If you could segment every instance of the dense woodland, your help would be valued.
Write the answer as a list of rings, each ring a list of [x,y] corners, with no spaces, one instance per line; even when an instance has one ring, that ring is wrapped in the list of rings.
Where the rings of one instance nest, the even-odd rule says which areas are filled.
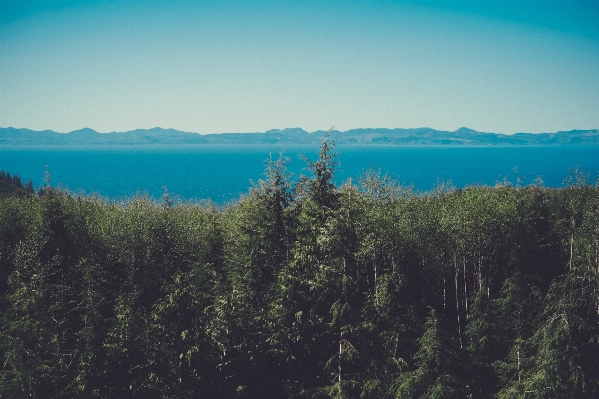
[[[332,184],[337,160],[330,141],[324,140],[318,160],[306,160],[310,174],[291,185],[284,158],[267,161],[265,176],[246,196],[221,209],[209,204],[176,202],[166,194],[161,202],[142,196],[126,201],[108,201],[94,196],[76,196],[48,185],[36,192],[14,182],[0,197],[0,398],[10,398],[599,398],[599,186],[578,169],[567,170],[564,189],[504,182],[494,187],[474,186],[459,190],[442,181],[430,193],[417,193],[372,170],[338,188]]]
[[[10,173],[7,173],[0,169],[0,197],[7,196],[25,196],[34,193],[32,182],[30,179],[24,186],[18,174],[11,176]]]

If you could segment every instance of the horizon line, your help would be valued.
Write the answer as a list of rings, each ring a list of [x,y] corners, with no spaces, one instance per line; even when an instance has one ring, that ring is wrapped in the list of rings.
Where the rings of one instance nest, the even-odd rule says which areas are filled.
[[[197,134],[202,136],[207,135],[234,134],[262,134],[276,131],[283,132],[289,130],[295,130],[299,129],[309,134],[319,133],[328,131],[323,129],[312,131],[308,131],[301,127],[274,128],[263,131],[254,131],[236,132],[232,131],[214,132],[203,133],[172,128],[166,128],[158,126],[147,128],[137,128],[121,131],[102,132],[89,127],[85,127],[67,132],[56,131],[52,129],[37,130],[23,127],[16,127],[12,126],[4,127],[0,126],[0,129],[28,130],[34,132],[53,132],[59,134],[69,134],[86,130],[90,130],[98,134],[122,134],[140,130],[144,131],[157,130],[174,131],[191,134]],[[579,131],[583,132],[588,131],[599,131],[599,128],[594,128],[586,129],[576,128],[568,130],[545,131],[539,132],[526,132],[520,131],[512,133],[500,133],[489,131],[480,131],[463,126],[454,130],[437,129],[425,126],[419,127],[396,127],[392,128],[384,127],[362,127],[343,130],[333,129],[332,131],[343,133],[356,130],[413,130],[428,129],[440,132],[456,133],[465,130],[477,133],[510,136],[518,134],[553,134],[557,133]]]

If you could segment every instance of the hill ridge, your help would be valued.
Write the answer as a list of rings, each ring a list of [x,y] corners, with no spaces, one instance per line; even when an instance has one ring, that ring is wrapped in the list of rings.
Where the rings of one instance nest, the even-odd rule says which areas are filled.
[[[60,133],[50,130],[36,131],[31,129],[7,127],[0,129],[0,145],[137,145],[160,144],[177,145],[200,144],[255,144],[312,145],[320,143],[326,131],[321,130],[310,132],[298,127],[279,129],[271,129],[264,132],[241,132],[203,134],[158,127],[147,129],[136,129],[124,132],[101,133],[91,128],[84,128],[65,133]],[[477,131],[466,127],[462,127],[452,132],[424,127],[419,128],[361,128],[344,131],[333,131],[330,136],[338,145],[427,145],[480,146],[503,145],[599,145],[599,129],[580,129],[547,133],[516,133],[512,135]]]

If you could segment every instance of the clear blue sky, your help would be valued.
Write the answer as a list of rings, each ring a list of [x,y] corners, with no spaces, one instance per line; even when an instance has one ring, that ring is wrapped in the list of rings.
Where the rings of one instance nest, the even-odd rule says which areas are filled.
[[[336,126],[340,130],[362,127],[429,127],[453,131],[463,125],[481,131],[507,133],[599,128],[599,1],[531,1],[521,0],[469,1],[218,1],[0,1],[0,125],[66,132],[88,126],[104,133],[157,126],[204,133],[262,131],[273,128],[300,127],[310,131]]]

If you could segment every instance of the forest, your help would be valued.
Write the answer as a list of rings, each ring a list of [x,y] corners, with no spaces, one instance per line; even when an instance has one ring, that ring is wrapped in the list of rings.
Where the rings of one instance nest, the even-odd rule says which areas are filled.
[[[565,172],[564,188],[546,188],[540,181],[523,187],[520,182],[458,188],[442,180],[431,192],[419,193],[372,169],[338,187],[332,183],[338,159],[333,142],[325,137],[316,160],[305,159],[309,173],[293,184],[283,156],[265,161],[264,178],[237,201],[219,209],[209,202],[189,203],[166,196],[160,201],[142,195],[125,201],[73,194],[46,184],[36,192],[3,171],[0,199],[0,398],[527,398],[599,398],[599,187],[595,178],[575,167]]]

